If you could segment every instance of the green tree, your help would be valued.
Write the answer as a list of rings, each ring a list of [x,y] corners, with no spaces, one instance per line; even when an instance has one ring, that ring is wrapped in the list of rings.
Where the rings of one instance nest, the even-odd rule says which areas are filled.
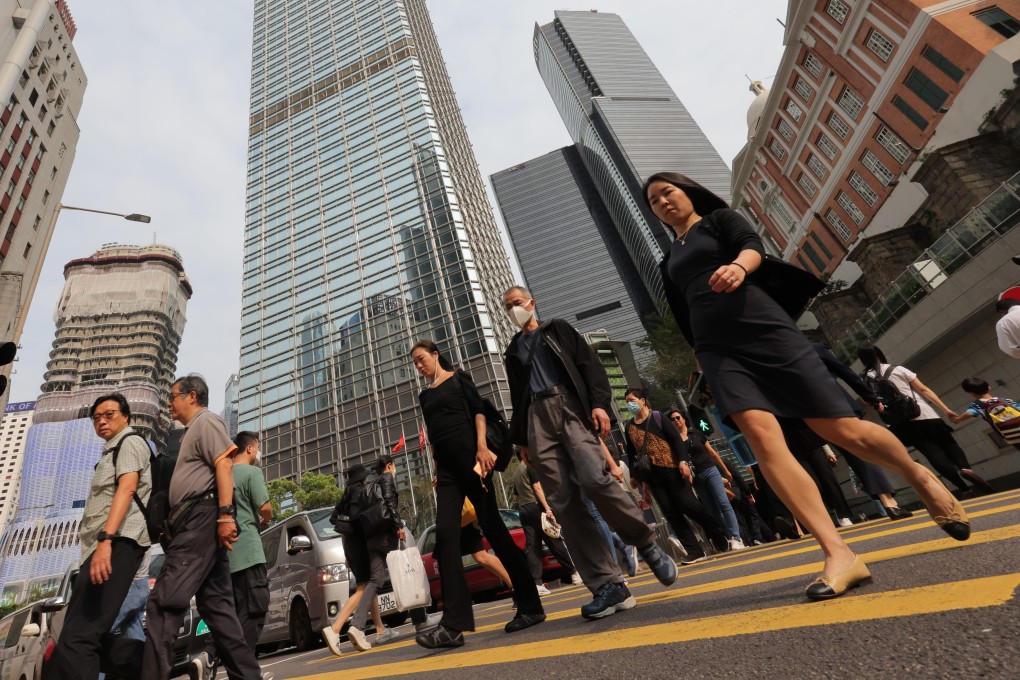
[[[24,604],[20,604],[14,601],[10,601],[2,604],[0,604],[0,618],[2,618],[26,605]]]
[[[299,507],[299,511],[328,507],[332,507],[341,499],[342,491],[338,486],[335,475],[307,472],[302,475],[299,488],[294,494],[294,498]]]
[[[643,367],[642,373],[653,384],[650,395],[652,402],[658,407],[664,407],[675,400],[673,391],[686,389],[691,373],[696,367],[693,351],[679,329],[672,312],[667,305],[663,304],[664,314],[653,314],[648,317],[651,329],[647,336],[637,342],[638,346],[653,353],[654,359]]]
[[[295,502],[295,495],[301,489],[296,482],[286,478],[272,480],[267,486],[273,511],[272,517],[274,522],[279,521],[288,517],[296,512]]]

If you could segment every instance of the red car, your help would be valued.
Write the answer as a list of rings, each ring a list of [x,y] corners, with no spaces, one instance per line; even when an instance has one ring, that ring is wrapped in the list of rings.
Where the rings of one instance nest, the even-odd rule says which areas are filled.
[[[464,555],[462,559],[463,568],[469,591],[476,602],[490,600],[509,592],[497,577],[484,568],[470,555]],[[438,565],[433,553],[436,541],[435,525],[431,525],[420,535],[418,542],[418,547],[423,559],[433,601],[433,607],[437,609],[441,606],[442,597]],[[506,526],[517,545],[523,550],[525,546],[525,535],[517,510],[501,509],[499,511]],[[543,579],[548,581],[567,576],[562,566],[543,545]],[[487,540],[483,538],[483,546],[489,553],[493,552]]]

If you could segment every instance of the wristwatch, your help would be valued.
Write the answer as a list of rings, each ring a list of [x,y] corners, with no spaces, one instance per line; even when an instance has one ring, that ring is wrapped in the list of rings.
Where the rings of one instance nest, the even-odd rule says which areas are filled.
[[[97,542],[103,542],[108,540],[112,540],[115,536],[115,534],[111,534],[103,530],[98,533],[97,538]]]
[[[229,505],[221,506],[218,511],[219,515],[228,515],[232,517],[236,516],[236,510],[235,505],[231,504]]]

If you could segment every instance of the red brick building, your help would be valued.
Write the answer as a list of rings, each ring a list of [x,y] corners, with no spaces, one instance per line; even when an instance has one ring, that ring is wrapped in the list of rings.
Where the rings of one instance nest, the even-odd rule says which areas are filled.
[[[831,273],[869,224],[904,172],[924,153],[925,146],[970,76],[990,50],[1020,31],[1020,0],[977,1],[893,0],[790,0],[786,22],[785,53],[770,91],[753,84],[758,95],[748,114],[749,141],[733,162],[733,205],[751,219],[777,253],[815,273]]]

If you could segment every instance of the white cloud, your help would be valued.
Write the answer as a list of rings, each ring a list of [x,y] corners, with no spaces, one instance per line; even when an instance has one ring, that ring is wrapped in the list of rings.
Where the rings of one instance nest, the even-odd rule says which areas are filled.
[[[194,288],[178,364],[179,372],[200,372],[210,381],[212,408],[222,408],[222,385],[238,365],[241,273],[252,11],[251,1],[177,0],[159,3],[106,0],[72,0],[69,4],[79,30],[73,41],[89,81],[79,122],[82,134],[63,203],[105,210],[151,214],[150,226],[65,210],[61,215],[29,316],[12,387],[12,402],[36,399],[53,337],[52,313],[63,283],[62,268],[68,260],[89,255],[105,242],[148,243],[155,237],[179,250]],[[571,142],[535,68],[532,52],[533,25],[551,21],[558,4],[537,0],[491,1],[431,0],[429,7],[483,177]],[[728,164],[746,140],[745,112],[752,99],[745,75],[762,80],[772,75],[782,54],[782,28],[775,19],[785,17],[786,1],[717,0],[711,4],[693,0],[615,0],[590,4],[622,17]]]

